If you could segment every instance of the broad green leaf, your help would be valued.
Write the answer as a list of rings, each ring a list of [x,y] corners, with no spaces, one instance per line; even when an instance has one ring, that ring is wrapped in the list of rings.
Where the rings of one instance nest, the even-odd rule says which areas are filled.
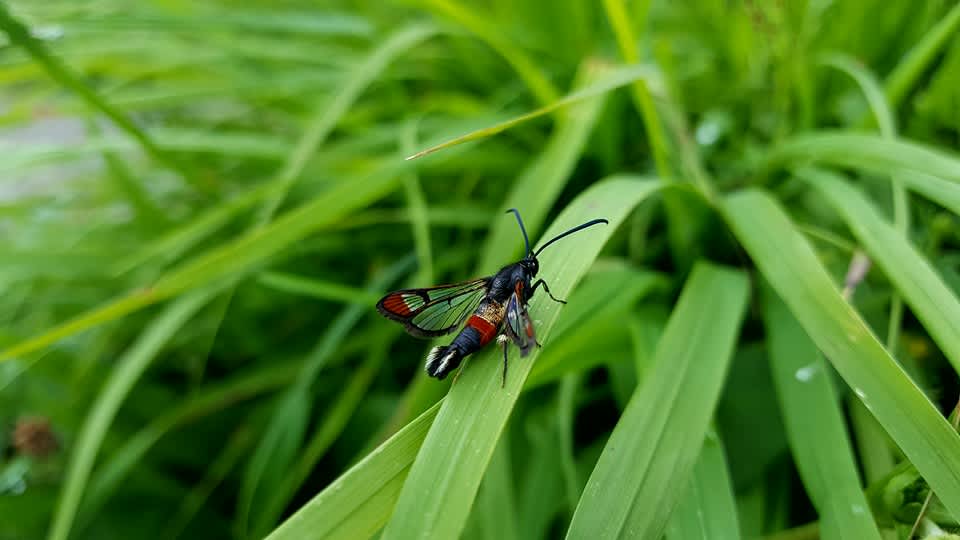
[[[740,534],[733,488],[728,472],[724,449],[720,440],[714,431],[708,431],[685,492],[671,515],[666,527],[666,536],[668,540],[735,540],[740,538]]]
[[[960,301],[927,261],[890,223],[885,220],[868,200],[842,178],[830,173],[803,168],[798,174],[812,184],[844,219],[871,257],[901,293],[913,312],[929,332],[956,370],[960,373]]]
[[[766,333],[768,337],[770,361],[792,452],[807,492],[819,512],[821,532],[824,537],[856,540],[881,539],[863,492],[842,412],[832,385],[831,374],[820,352],[774,292],[767,290],[763,296],[763,304]]]
[[[722,207],[726,218],[734,232],[762,273],[802,326],[858,397],[871,411],[907,456],[917,467],[954,515],[960,515],[960,437],[887,352],[857,313],[844,299],[804,236],[796,229],[782,209],[762,191],[748,190],[728,197]]]
[[[583,493],[567,533],[567,538],[658,538],[663,534],[668,518],[685,491],[717,403],[747,305],[748,281],[744,274],[699,262],[692,272],[656,349],[653,365],[636,390],[609,438]]]
[[[383,537],[387,539],[416,535],[428,538],[449,538],[458,536],[463,529],[479,485],[510,412],[529,372],[538,355],[536,350],[527,358],[519,359],[514,352],[506,387],[500,388],[501,352],[497,346],[469,358],[457,382],[451,389],[412,468]],[[549,285],[557,297],[565,297],[594,260],[603,244],[631,209],[660,185],[657,181],[623,177],[600,182],[583,193],[566,208],[543,236],[548,238],[595,217],[606,217],[610,222],[610,226],[597,226],[570,237],[540,255],[542,274],[553,276]],[[532,317],[543,322],[538,327],[539,339],[548,340],[561,307],[543,294],[533,299],[530,306]]]

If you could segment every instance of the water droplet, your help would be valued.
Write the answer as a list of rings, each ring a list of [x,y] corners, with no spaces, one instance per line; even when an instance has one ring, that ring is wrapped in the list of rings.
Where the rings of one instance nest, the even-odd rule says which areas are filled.
[[[798,369],[795,373],[795,377],[798,381],[802,382],[806,382],[810,381],[815,374],[818,368],[815,364],[811,364],[802,367]]]
[[[852,504],[852,511],[854,514],[861,515],[865,513],[865,509],[862,505],[858,504],[854,504],[853,506]]]
[[[858,388],[854,388],[854,390],[855,394],[862,400],[866,400],[866,395],[865,393],[862,389]]]

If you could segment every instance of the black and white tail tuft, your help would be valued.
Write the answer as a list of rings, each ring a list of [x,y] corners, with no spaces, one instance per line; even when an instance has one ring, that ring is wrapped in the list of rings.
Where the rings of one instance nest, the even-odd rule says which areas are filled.
[[[447,346],[437,346],[430,351],[427,357],[425,367],[428,375],[442,380],[452,371],[458,367],[462,360],[462,356],[458,348]]]

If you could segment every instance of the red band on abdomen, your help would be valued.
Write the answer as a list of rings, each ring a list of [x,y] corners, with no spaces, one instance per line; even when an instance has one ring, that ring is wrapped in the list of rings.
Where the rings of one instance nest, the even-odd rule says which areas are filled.
[[[480,334],[480,346],[482,347],[491,341],[496,336],[496,326],[482,317],[474,314],[467,320],[467,326],[474,328]]]

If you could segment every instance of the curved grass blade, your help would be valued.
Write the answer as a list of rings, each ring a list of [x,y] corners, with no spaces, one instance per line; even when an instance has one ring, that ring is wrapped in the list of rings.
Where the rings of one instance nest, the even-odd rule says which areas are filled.
[[[955,214],[960,216],[960,184],[942,179],[931,175],[913,171],[902,171],[897,173],[897,178],[910,190],[946,208]]]
[[[335,442],[362,401],[366,392],[387,356],[389,346],[397,334],[393,331],[386,337],[375,337],[366,361],[356,369],[349,382],[339,394],[332,400],[332,404],[324,415],[323,419],[298,454],[296,461],[291,467],[287,467],[277,487],[268,491],[267,502],[261,512],[261,522],[274,527],[278,518],[329,448]]]
[[[603,78],[548,105],[527,113],[491,126],[474,131],[428,148],[406,158],[408,160],[416,159],[435,152],[470,141],[477,140],[489,137],[528,121],[550,113],[561,108],[598,96],[627,85],[637,80],[651,75],[651,69],[646,66],[620,66],[610,70]]]
[[[774,147],[764,164],[768,167],[786,162],[811,160],[828,164],[854,168],[860,170],[869,170],[885,174],[898,169],[921,172],[960,183],[960,158],[943,151],[901,139],[891,139],[881,136],[827,131],[793,137]]]
[[[462,531],[479,485],[504,426],[538,352],[520,361],[515,354],[504,389],[500,384],[501,352],[495,347],[471,357],[449,393],[404,485],[392,517],[383,534],[383,539],[404,538],[414,535],[426,538],[453,538]],[[589,219],[601,216],[608,218],[611,226],[594,228],[582,234],[572,236],[540,256],[542,271],[556,296],[565,297],[593,261],[605,241],[634,206],[658,188],[660,182],[626,177],[608,180],[595,185],[575,199],[561,214],[544,235],[549,237]],[[535,298],[530,305],[534,318],[543,321],[537,328],[541,341],[549,346],[549,337],[560,308],[544,296]]]
[[[853,308],[845,302],[833,281],[802,234],[796,229],[782,209],[765,193],[754,189],[728,196],[722,206],[725,218],[764,276],[813,340],[862,402],[866,405],[928,482],[954,515],[960,515],[960,437],[887,352]]]
[[[880,533],[873,519],[857,473],[857,466],[827,366],[820,352],[774,292],[765,289],[763,296],[763,310],[771,367],[791,450],[807,492],[819,513],[821,531],[824,537],[855,540],[880,539]]]
[[[729,475],[723,445],[715,432],[711,428],[707,433],[686,491],[672,513],[666,527],[666,538],[678,540],[735,540],[741,538],[740,534],[733,488]]]
[[[831,173],[809,169],[801,169],[796,174],[812,184],[843,218],[871,257],[900,292],[918,318],[944,353],[956,371],[960,373],[960,301],[954,293],[943,281],[930,264],[893,226],[885,220],[868,200],[841,177]]]
[[[838,69],[853,78],[863,93],[876,120],[881,134],[887,137],[894,137],[897,131],[896,121],[882,89],[873,74],[854,58],[844,54],[835,53],[827,55],[820,59],[821,64]]]
[[[519,208],[528,233],[534,238],[546,219],[547,213],[568,181],[596,123],[605,101],[604,97],[598,96],[574,107],[565,118],[559,121],[544,150],[527,166],[513,184],[501,207],[501,213],[510,208]],[[510,260],[522,251],[516,223],[509,219],[495,220],[486,240],[478,265],[479,272],[490,272]],[[587,84],[603,76],[606,70],[599,66],[584,65],[578,79]]]
[[[371,537],[386,523],[387,519],[426,435],[443,402],[434,405],[368,455],[316,496],[267,536],[266,540],[299,540],[305,538],[345,540],[359,540]]]
[[[426,0],[426,7],[438,12],[455,21],[484,41],[507,61],[517,72],[537,99],[543,103],[549,103],[557,98],[557,91],[549,80],[530,58],[519,48],[504,36],[502,30],[487,17],[474,12],[467,6],[456,0]]]
[[[276,192],[271,192],[265,204],[260,210],[260,222],[266,222],[271,219],[302,172],[307,162],[366,87],[370,85],[396,56],[437,33],[437,29],[433,25],[417,24],[399,30],[390,36],[350,72],[343,85],[332,97],[328,103],[324,103],[316,112],[277,176],[282,187]]]
[[[960,27],[960,4],[955,4],[947,14],[936,26],[925,34],[923,39],[912,48],[889,76],[885,85],[886,94],[890,102],[894,107],[898,106],[932,63],[940,51],[950,43],[950,38]]]
[[[609,439],[585,488],[567,533],[566,538],[658,538],[663,534],[668,518],[687,487],[691,472],[703,445],[709,422],[717,403],[746,309],[749,291],[747,278],[741,273],[699,262],[693,270],[656,349],[654,364],[633,395]]]
[[[76,442],[49,534],[49,540],[63,540],[68,537],[94,464],[95,459],[109,426],[127,395],[159,351],[182,326],[206,304],[215,291],[205,290],[186,296],[173,303],[147,327],[140,337],[120,360],[108,379],[89,412]]]

